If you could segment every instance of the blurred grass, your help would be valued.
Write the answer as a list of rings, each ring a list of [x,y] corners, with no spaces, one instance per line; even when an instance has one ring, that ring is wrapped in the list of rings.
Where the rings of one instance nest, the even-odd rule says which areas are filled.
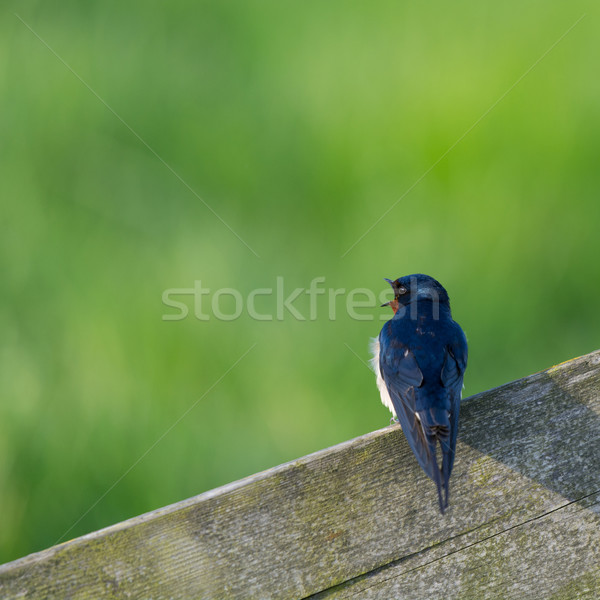
[[[0,563],[49,546],[63,536],[73,537],[175,501],[388,424],[371,375],[345,343],[366,360],[368,339],[380,329],[380,308],[358,310],[376,320],[354,321],[344,311],[344,296],[337,299],[337,319],[328,319],[328,299],[320,296],[316,321],[255,321],[245,312],[236,321],[163,321],[162,291],[171,287],[234,287],[245,297],[255,288],[275,287],[277,275],[284,277],[286,294],[323,275],[326,288],[385,290],[382,278],[423,271],[440,279],[450,292],[455,317],[467,332],[471,353],[465,388],[468,395],[598,348],[600,326],[597,320],[600,120],[598,9],[592,2],[510,2],[499,5],[331,2],[118,2],[6,3],[0,23],[0,190],[0,264],[2,271],[0,359]],[[258,259],[17,19],[14,10],[259,254]],[[585,13],[585,17],[411,190],[411,186]],[[257,298],[259,311],[274,310],[274,298]],[[352,245],[395,203],[394,207],[357,245]],[[256,342],[256,347],[220,381],[222,375]],[[308,315],[308,297],[293,304]],[[160,437],[198,400],[197,405],[164,436]],[[126,472],[118,484],[94,504]]]

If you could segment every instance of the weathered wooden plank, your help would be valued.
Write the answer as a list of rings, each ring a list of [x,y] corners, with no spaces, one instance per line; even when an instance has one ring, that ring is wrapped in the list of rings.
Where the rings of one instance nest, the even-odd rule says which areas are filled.
[[[598,599],[600,595],[600,492],[579,501],[564,503],[560,508],[483,539],[473,544],[457,549],[456,540],[451,540],[385,566],[370,573],[310,597],[316,600],[339,600],[353,598],[364,600],[388,600],[392,598],[442,598],[446,600],[469,598],[480,600],[525,600],[581,598]]]
[[[440,573],[433,598],[444,585],[456,591],[454,597],[499,597],[510,597],[508,584],[515,580],[512,568],[496,569],[495,595],[486,595],[486,577],[481,577],[481,596],[469,570],[482,574],[498,540],[522,535],[532,540],[517,547],[514,565],[529,561],[536,538],[540,561],[552,562],[557,547],[578,548],[584,543],[594,558],[600,534],[597,505],[587,500],[600,490],[600,351],[473,397],[462,405],[458,455],[452,479],[451,508],[445,516],[439,515],[434,487],[418,467],[398,427],[390,427],[159,510],[0,567],[0,598],[303,598],[316,594],[340,598],[368,593],[376,597],[399,597],[395,593],[376,596],[380,578],[397,582],[398,590],[414,590],[417,598],[420,590],[409,583]],[[561,582],[582,589],[597,584],[598,570],[583,560],[578,571],[562,558],[565,567]],[[534,523],[549,531],[546,538],[536,537]],[[578,519],[567,517],[577,508]]]

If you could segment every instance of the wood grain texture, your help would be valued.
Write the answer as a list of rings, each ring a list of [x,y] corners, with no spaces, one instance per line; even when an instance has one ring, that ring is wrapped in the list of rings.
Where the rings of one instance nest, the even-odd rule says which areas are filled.
[[[0,598],[249,598],[253,599],[322,598],[571,598],[600,597],[600,350],[463,401],[457,458],[451,482],[451,507],[445,516],[439,515],[434,484],[420,470],[397,426],[383,429],[190,499],[88,535],[0,567]]]

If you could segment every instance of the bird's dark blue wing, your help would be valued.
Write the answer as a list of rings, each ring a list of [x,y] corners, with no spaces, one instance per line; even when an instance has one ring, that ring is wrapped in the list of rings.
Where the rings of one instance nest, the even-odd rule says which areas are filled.
[[[456,324],[455,335],[450,343],[446,348],[444,361],[441,374],[441,382],[447,393],[450,403],[449,417],[450,421],[450,434],[448,440],[448,447],[443,449],[442,478],[447,497],[448,491],[448,483],[453,467],[458,429],[459,412],[462,393],[463,379],[467,363],[468,353],[466,338],[461,328]]]
[[[396,415],[409,444],[420,465],[428,476],[435,480],[436,476],[435,453],[427,439],[415,407],[416,395],[415,390],[419,388],[423,382],[423,374],[412,351],[400,343],[393,337],[388,337],[383,330],[380,336],[380,371],[384,380],[394,407]]]

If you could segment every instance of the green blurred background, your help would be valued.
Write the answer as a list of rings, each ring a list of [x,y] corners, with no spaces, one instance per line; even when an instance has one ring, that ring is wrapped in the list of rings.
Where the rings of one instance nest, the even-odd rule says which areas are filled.
[[[335,320],[328,317],[328,297],[318,297],[316,320],[254,321],[245,310],[236,321],[163,320],[162,290],[175,287],[237,288],[245,299],[253,289],[275,287],[278,275],[284,278],[286,294],[321,275],[325,288],[367,288],[378,294],[387,287],[382,278],[423,271],[440,279],[451,295],[454,315],[469,335],[470,363],[465,382],[467,396],[598,348],[600,136],[599,26],[597,2],[426,3],[381,1],[95,2],[4,2],[0,24],[0,268],[0,563],[148,511],[386,425],[390,415],[380,403],[373,376],[347,346],[367,361],[369,340],[381,328],[380,307],[360,308],[365,321],[350,318],[339,295]],[[256,252],[256,256],[16,17],[15,12]],[[257,310],[275,311],[275,297],[258,297]],[[303,295],[293,305],[308,317],[309,299]],[[354,243],[391,207],[395,206],[354,247]],[[222,298],[222,312],[233,311],[231,299]],[[586,16],[550,49],[585,12]]]

